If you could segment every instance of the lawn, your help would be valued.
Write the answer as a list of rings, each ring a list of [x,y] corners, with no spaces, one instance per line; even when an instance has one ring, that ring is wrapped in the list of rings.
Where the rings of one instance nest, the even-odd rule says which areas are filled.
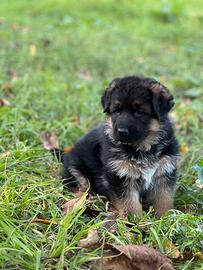
[[[146,244],[166,254],[171,261],[175,269],[203,269],[203,216],[202,163],[198,161],[203,155],[203,72],[203,2],[199,0],[194,1],[172,0],[159,1],[123,0],[78,0],[49,0],[39,1],[15,0],[11,1],[1,0],[0,7],[0,149],[0,269],[27,269],[31,270],[46,269],[88,269],[88,263],[92,257],[101,256],[103,249],[103,244],[94,249],[80,248],[77,243],[85,237],[90,230],[94,228],[98,230],[101,243],[124,244]],[[103,224],[110,207],[102,198],[97,197],[90,206],[85,198],[69,213],[63,217],[61,212],[63,201],[72,198],[73,194],[63,189],[60,179],[60,164],[41,146],[40,133],[45,130],[54,130],[62,147],[69,147],[82,135],[104,118],[100,102],[100,97],[108,83],[116,76],[123,76],[133,74],[154,77],[169,87],[175,98],[176,104],[172,114],[175,124],[176,134],[180,143],[179,180],[175,200],[175,208],[160,219],[155,218],[152,211],[143,214],[143,218],[130,217],[130,222],[117,218],[117,231],[112,233]],[[37,218],[53,221],[46,224],[30,222]]]

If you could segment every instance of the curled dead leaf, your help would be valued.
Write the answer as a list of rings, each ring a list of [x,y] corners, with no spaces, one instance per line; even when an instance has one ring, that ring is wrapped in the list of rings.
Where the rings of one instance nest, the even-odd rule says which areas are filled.
[[[180,145],[180,151],[181,155],[186,155],[189,151],[189,147],[184,143]]]
[[[75,208],[81,205],[85,202],[87,194],[87,193],[78,192],[78,193],[74,195],[77,196],[73,198],[68,200],[64,203],[62,207],[63,207],[63,211],[62,214],[63,216],[70,212]]]
[[[187,116],[191,116],[194,115],[194,110],[188,110],[186,113]]]
[[[63,204],[63,210],[62,215],[65,215],[73,210],[73,208],[79,205],[80,205],[80,198],[73,198],[67,201]]]
[[[103,259],[99,258],[95,260],[92,264],[90,269],[100,270],[101,265],[103,270],[132,270],[173,270],[173,268],[169,261],[167,257],[154,249],[144,245],[143,246],[135,245],[127,245],[123,246],[117,245],[108,245],[109,252],[103,256]]]
[[[168,254],[169,252],[169,257],[174,258],[172,259],[176,259],[180,257],[180,252],[174,244],[169,240],[168,239],[165,243],[165,249]]]
[[[72,119],[72,123],[76,125],[78,125],[80,122],[80,118],[78,116],[74,116]]]
[[[57,137],[55,133],[56,132],[50,131],[46,131],[41,134],[41,140],[43,144],[43,145],[46,150],[59,149],[59,145]]]
[[[84,69],[80,71],[80,77],[85,80],[88,81],[92,80],[92,76],[89,70],[85,69]]]
[[[6,106],[10,106],[10,102],[6,99],[5,98],[1,98],[0,101],[0,105],[1,107]]]
[[[67,146],[65,147],[64,148],[64,152],[69,153],[72,151],[73,147],[74,146]]]
[[[7,151],[5,152],[0,154],[0,158],[5,159],[3,158],[8,158],[8,156],[9,156],[11,152]]]
[[[200,260],[203,260],[203,253],[201,252],[196,252],[194,255],[196,256],[194,257]]]
[[[99,237],[98,230],[96,229],[91,229],[91,231],[90,229],[86,238],[80,240],[78,244],[79,247],[86,248],[92,248],[98,246],[99,242]]]

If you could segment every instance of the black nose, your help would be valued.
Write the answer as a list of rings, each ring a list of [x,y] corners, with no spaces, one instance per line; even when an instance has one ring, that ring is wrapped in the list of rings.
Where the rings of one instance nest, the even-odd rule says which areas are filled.
[[[129,130],[126,128],[118,128],[117,131],[119,135],[119,136],[124,137],[128,136],[129,134]]]

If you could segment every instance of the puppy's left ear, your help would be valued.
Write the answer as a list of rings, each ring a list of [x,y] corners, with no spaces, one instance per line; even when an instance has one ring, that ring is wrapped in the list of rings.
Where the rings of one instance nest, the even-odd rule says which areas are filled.
[[[153,96],[152,102],[153,104],[154,110],[157,115],[159,118],[163,116],[169,112],[174,105],[173,97],[167,88],[163,85],[156,81],[153,81],[150,86],[149,88]]]
[[[109,85],[105,91],[101,98],[101,103],[104,109],[104,113],[109,113],[110,111],[111,96],[114,91],[119,88],[118,83],[118,82],[120,79],[121,78],[117,78],[113,80]]]

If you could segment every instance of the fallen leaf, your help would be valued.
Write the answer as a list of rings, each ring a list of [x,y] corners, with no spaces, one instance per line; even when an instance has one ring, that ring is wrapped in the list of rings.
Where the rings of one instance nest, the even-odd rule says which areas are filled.
[[[73,147],[74,146],[67,146],[64,148],[64,152],[69,153],[72,151]]]
[[[41,133],[41,140],[45,149],[48,150],[59,149],[59,145],[57,137],[54,131],[46,131]]]
[[[92,80],[92,76],[89,70],[85,69],[84,69],[80,71],[80,77],[85,80],[88,81]]]
[[[1,87],[3,91],[8,92],[6,91],[11,91],[12,87],[12,86],[11,82],[6,82],[2,84]]]
[[[99,240],[99,237],[98,230],[96,229],[91,229],[91,231],[90,229],[86,238],[80,240],[78,244],[79,247],[86,248],[92,248],[98,246],[100,238]]]
[[[203,260],[203,253],[201,252],[197,252],[193,255],[195,255],[195,257],[201,260]]]
[[[64,203],[62,207],[63,207],[62,215],[64,216],[65,215],[70,212],[75,208],[83,204],[86,199],[87,195],[87,193],[79,192],[78,193],[74,195],[77,196],[73,198],[68,200]]]
[[[187,116],[191,116],[194,115],[194,111],[192,110],[188,110],[186,113]]]
[[[189,151],[189,150],[188,146],[184,143],[180,145],[180,150],[179,148],[181,155],[186,155]]]
[[[169,261],[167,257],[154,249],[144,245],[127,245],[123,246],[117,245],[107,245],[105,249],[108,248],[109,252],[103,255],[103,258],[98,258],[92,262],[92,269],[98,270],[102,268],[104,270],[110,270],[108,269],[115,270],[159,270],[157,269],[166,270],[173,270],[173,268]]]
[[[6,99],[5,98],[1,98],[0,101],[0,105],[1,107],[6,106],[10,106],[10,102]]]
[[[30,222],[33,223],[39,223],[49,225],[55,225],[59,224],[54,221],[46,219],[41,219],[37,218],[35,219],[34,219]]]
[[[13,23],[12,25],[12,29],[15,30],[17,30],[19,28],[19,24],[17,23]]]
[[[37,52],[37,49],[35,45],[33,44],[29,46],[30,55],[35,56]]]
[[[180,252],[173,243],[169,240],[168,239],[165,243],[165,249],[168,254],[169,252],[169,256],[174,259],[176,259],[180,257]]]
[[[72,123],[76,125],[78,125],[80,122],[80,118],[78,116],[74,116],[72,119]]]
[[[0,154],[0,158],[4,159],[2,158],[8,158],[8,157],[10,154],[10,152],[8,151],[5,152]]]
[[[7,70],[7,72],[8,76],[12,79],[10,80],[13,81],[13,82],[17,80],[18,80],[18,76],[16,70],[14,69],[11,69]],[[11,90],[12,89],[12,85],[9,81],[8,83],[9,89],[8,86],[6,90]]]

